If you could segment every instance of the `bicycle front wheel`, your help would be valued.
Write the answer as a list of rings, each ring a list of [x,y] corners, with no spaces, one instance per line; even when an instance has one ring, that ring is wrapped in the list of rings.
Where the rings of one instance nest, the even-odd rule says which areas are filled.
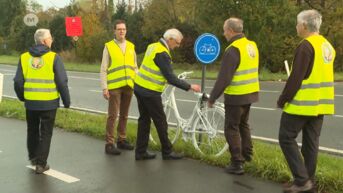
[[[194,121],[193,128],[193,135],[192,133],[193,143],[194,147],[202,154],[213,156],[217,157],[224,153],[227,150],[228,146],[224,135],[225,113],[223,109],[218,107],[213,108],[208,108],[203,111]]]

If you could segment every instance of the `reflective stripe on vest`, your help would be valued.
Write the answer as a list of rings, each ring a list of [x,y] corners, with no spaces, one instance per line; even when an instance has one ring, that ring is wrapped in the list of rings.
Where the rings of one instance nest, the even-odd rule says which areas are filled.
[[[226,50],[232,46],[238,49],[240,53],[240,63],[233,77],[231,84],[227,86],[224,92],[225,94],[234,95],[240,95],[247,94],[259,91],[258,68],[259,60],[259,56],[258,49],[255,42],[249,40],[244,37],[235,41],[226,48]],[[229,65],[231,64],[226,64]]]
[[[290,103],[286,103],[284,108],[284,112],[297,115],[314,116],[325,114],[334,114],[334,86],[333,65],[336,53],[332,46],[323,36],[319,35],[314,35],[305,39],[311,44],[314,49],[315,54],[313,68],[310,75],[307,79],[302,81],[301,87],[298,91],[293,99]]]
[[[139,72],[135,78],[135,84],[137,84],[147,89],[159,92],[163,91],[166,84],[166,80],[160,71],[159,67],[155,64],[154,59],[156,55],[156,54],[160,53],[165,52],[171,57],[169,50],[159,42],[155,42],[157,43],[150,44],[148,47],[146,52],[141,66],[139,70]]]
[[[126,49],[124,54],[117,44],[114,40],[111,41],[106,43],[105,45],[109,53],[111,59],[111,63],[108,69],[107,70],[107,85],[108,89],[114,89],[129,85],[132,89],[133,87],[133,82],[135,75],[135,50],[134,45],[130,42],[126,40]]]
[[[55,53],[50,51],[40,57],[35,57],[31,56],[29,52],[27,52],[21,55],[21,63],[23,71],[24,81],[25,79],[24,88],[24,98],[27,100],[34,100],[45,101],[54,100],[59,98],[59,94],[56,88],[56,85],[54,79],[53,64],[54,66]]]

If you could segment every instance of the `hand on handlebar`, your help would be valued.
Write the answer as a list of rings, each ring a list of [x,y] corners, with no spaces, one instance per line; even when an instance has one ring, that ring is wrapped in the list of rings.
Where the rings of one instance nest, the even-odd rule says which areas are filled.
[[[207,104],[208,108],[213,108],[214,106],[214,102],[212,102],[208,101]]]
[[[200,92],[201,90],[201,89],[200,85],[196,84],[191,84],[191,88],[190,89],[195,92]]]

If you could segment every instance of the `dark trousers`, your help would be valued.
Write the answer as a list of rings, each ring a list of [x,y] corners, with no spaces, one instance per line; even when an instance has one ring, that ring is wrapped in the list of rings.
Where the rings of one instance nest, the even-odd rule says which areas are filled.
[[[42,111],[30,110],[26,110],[27,130],[27,145],[29,157],[30,160],[35,159],[37,160],[37,164],[42,165],[46,164],[49,153],[51,141],[56,114],[56,109],[52,110]]]
[[[224,133],[227,141],[229,145],[229,151],[231,155],[231,162],[234,164],[239,164],[244,163],[246,157],[251,159],[253,152],[253,147],[251,137],[250,129],[248,123],[250,108],[251,104],[243,105],[239,106],[233,105],[229,105],[225,104],[225,128]]]
[[[136,154],[141,154],[147,151],[149,139],[151,120],[152,119],[155,125],[160,141],[162,148],[162,154],[169,154],[172,150],[172,146],[168,137],[167,128],[168,130],[168,125],[165,114],[163,108],[161,96],[146,97],[142,96],[135,92],[135,95],[137,99],[139,112],[140,114],[138,121],[137,139],[136,144]]]
[[[106,128],[106,134],[105,138],[107,144],[112,144],[116,141],[115,140],[114,136],[116,135],[114,129],[116,120],[117,120],[119,113],[119,122],[117,127],[117,131],[118,141],[122,141],[126,139],[126,128],[128,116],[129,109],[133,92],[132,88],[128,86],[125,86],[120,88],[109,90],[109,92],[110,96],[108,102],[109,102],[108,109],[108,114]]]
[[[316,169],[319,144],[319,138],[323,122],[323,115],[315,116],[305,116],[293,115],[283,112],[280,123],[279,136],[279,142],[284,155],[294,178],[294,182],[299,185],[303,185],[308,179],[314,180],[315,173]],[[297,144],[296,139],[300,131],[302,131],[302,141],[301,154]]]

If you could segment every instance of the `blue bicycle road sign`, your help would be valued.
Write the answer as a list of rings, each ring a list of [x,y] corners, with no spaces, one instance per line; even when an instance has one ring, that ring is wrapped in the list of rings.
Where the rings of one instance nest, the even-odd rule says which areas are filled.
[[[194,52],[196,57],[201,63],[205,64],[209,64],[216,60],[219,55],[220,51],[220,44],[218,38],[214,35],[209,33],[205,33],[203,34],[197,38],[194,47]]]

